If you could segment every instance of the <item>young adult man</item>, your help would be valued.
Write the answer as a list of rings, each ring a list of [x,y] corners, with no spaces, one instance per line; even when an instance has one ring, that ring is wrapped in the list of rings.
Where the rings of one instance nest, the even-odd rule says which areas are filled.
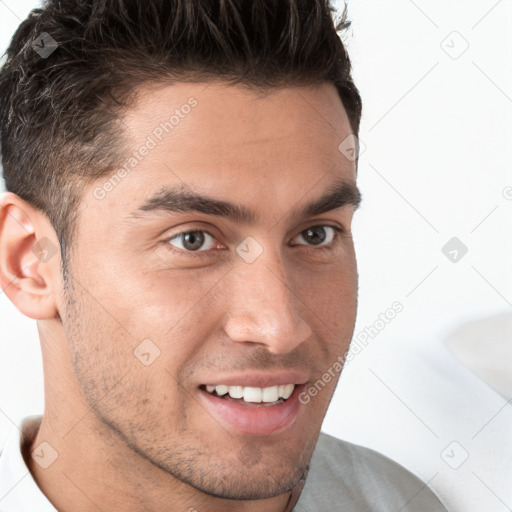
[[[350,62],[333,23],[330,5],[323,0],[258,1],[166,0],[49,1],[31,14],[14,35],[0,78],[2,160],[7,193],[2,196],[0,234],[0,283],[21,313],[37,321],[45,374],[45,415],[26,418],[0,457],[3,488],[0,510],[119,511],[316,511],[321,510],[440,511],[445,509],[424,483],[384,456],[319,433],[354,330],[357,301],[357,268],[350,223],[361,198],[356,184],[357,140],[362,103],[350,76]]]

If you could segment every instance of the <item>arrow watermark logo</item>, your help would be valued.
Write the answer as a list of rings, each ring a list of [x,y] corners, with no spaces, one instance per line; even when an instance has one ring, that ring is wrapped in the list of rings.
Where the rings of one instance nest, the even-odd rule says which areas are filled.
[[[33,253],[42,263],[46,263],[56,254],[58,249],[57,246],[46,237],[43,237],[37,241],[32,248]]]
[[[58,457],[58,453],[47,441],[42,442],[31,452],[31,456],[36,463],[44,469],[46,469],[52,465]]]
[[[452,31],[441,43],[441,47],[443,50],[451,59],[456,60],[462,56],[469,48],[469,43],[458,31]]]
[[[441,453],[441,457],[446,463],[450,467],[455,470],[462,466],[466,461],[469,457],[469,453],[467,451],[461,444],[456,441],[452,441]]]
[[[453,263],[457,263],[468,253],[468,248],[460,239],[456,237],[452,237],[441,249],[443,254]]]
[[[134,355],[144,366],[148,366],[152,364],[160,355],[160,350],[156,344],[152,340],[148,339],[144,339],[134,350]]]
[[[45,59],[55,51],[59,46],[55,39],[54,39],[47,33],[43,31],[32,43],[32,47],[41,57]]]
[[[338,149],[349,161],[353,162],[364,153],[366,149],[366,145],[358,137],[353,134],[350,134],[339,144]]]
[[[263,252],[263,247],[252,237],[250,236],[246,238],[237,246],[236,251],[243,260],[247,263],[253,263]]]

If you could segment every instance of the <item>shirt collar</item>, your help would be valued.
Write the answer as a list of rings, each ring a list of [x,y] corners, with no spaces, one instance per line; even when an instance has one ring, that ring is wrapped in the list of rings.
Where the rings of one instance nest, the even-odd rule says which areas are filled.
[[[32,512],[36,510],[40,512],[58,512],[39,488],[28,468],[23,458],[22,447],[27,445],[33,440],[41,422],[42,416],[28,416],[19,421],[11,432],[0,455],[0,511],[5,512]]]

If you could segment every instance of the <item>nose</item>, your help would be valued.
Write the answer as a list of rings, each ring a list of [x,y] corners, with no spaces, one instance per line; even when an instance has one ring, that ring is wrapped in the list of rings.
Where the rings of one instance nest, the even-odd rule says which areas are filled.
[[[258,343],[266,346],[269,352],[276,354],[282,354],[290,352],[311,336],[312,330],[300,313],[307,307],[301,300],[300,291],[294,288],[287,278],[282,261],[277,255],[272,256],[265,253],[253,263],[239,262],[226,278],[229,282],[230,295],[229,306],[223,324],[224,330],[232,341]]]

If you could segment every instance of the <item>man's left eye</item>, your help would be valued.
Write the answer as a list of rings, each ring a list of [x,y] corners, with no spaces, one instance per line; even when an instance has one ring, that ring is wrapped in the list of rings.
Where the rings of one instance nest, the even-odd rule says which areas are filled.
[[[320,225],[316,226],[313,226],[304,230],[299,234],[297,238],[302,237],[303,240],[305,240],[307,245],[320,246],[326,245],[330,245],[336,236],[338,236],[342,231],[342,229],[338,227],[327,225]]]

